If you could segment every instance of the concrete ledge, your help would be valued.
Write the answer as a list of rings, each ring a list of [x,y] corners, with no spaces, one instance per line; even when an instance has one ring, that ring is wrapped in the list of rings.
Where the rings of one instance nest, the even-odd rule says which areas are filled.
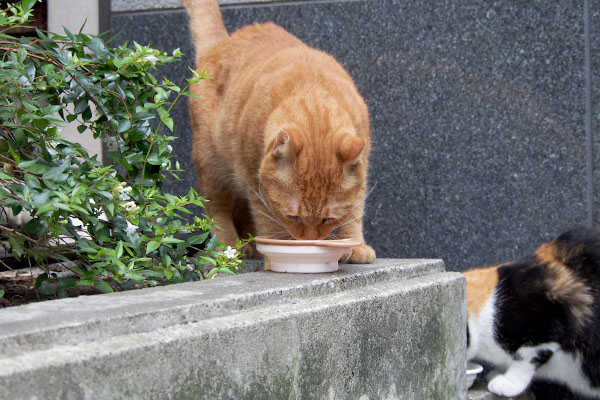
[[[465,292],[463,279],[459,274],[444,272],[441,260],[380,260],[369,266],[344,265],[338,273],[319,275],[299,275],[258,272],[207,281],[105,295],[59,300],[0,310],[0,398],[22,399],[41,398],[131,399],[164,398],[198,399],[285,398],[376,399],[380,398],[433,399],[465,398],[464,381],[465,349]]]
[[[180,0],[111,0],[111,12],[121,12],[144,11],[149,10],[172,9],[181,8],[182,6]],[[218,3],[222,5],[235,5],[239,4],[243,5],[267,3],[280,3],[289,2],[295,0],[218,0]]]

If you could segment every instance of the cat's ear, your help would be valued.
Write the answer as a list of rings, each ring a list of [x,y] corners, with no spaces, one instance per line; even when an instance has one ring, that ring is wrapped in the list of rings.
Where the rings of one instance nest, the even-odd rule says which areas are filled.
[[[295,158],[302,149],[302,142],[295,137],[284,130],[280,130],[275,139],[274,143],[272,147],[272,154],[276,157],[293,157]]]
[[[355,160],[360,155],[364,148],[366,144],[365,138],[347,134],[340,136],[338,140],[337,152],[339,157],[342,162],[349,162]]]

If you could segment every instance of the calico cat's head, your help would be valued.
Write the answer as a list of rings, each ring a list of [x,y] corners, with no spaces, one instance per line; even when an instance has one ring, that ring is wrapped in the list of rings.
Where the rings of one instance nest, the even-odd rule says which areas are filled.
[[[365,138],[357,136],[353,132],[342,130],[328,136],[307,138],[303,132],[293,127],[289,127],[278,131],[267,145],[259,173],[260,190],[271,215],[296,239],[324,239],[331,235],[336,228],[362,217],[359,205],[364,199],[367,166],[368,144]]]

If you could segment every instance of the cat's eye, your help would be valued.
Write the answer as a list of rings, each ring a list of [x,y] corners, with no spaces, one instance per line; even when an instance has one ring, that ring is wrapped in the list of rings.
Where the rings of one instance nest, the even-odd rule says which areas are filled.
[[[292,222],[296,223],[300,223],[301,221],[301,217],[296,215],[286,215],[286,219]]]

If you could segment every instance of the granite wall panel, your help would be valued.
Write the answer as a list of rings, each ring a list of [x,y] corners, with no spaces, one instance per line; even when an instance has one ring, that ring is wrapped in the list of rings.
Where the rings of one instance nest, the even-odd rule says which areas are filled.
[[[444,258],[448,269],[458,270],[471,266],[495,263],[527,254],[541,242],[568,228],[586,224],[587,206],[584,104],[585,75],[583,6],[571,1],[489,2],[470,1],[414,2],[399,0],[372,0],[364,1],[311,1],[222,6],[223,17],[230,31],[253,22],[275,21],[310,45],[330,52],[350,71],[371,109],[373,144],[369,182],[372,190],[368,198],[365,220],[365,236],[382,257]],[[181,9],[146,12],[115,12],[112,16],[112,31],[120,33],[118,41],[135,41],[168,50],[180,47],[187,57],[163,70],[164,74],[177,82],[184,82],[193,63],[186,13]],[[174,110],[179,139],[174,147],[185,171],[183,183],[169,183],[169,187],[184,193],[196,180],[189,154],[191,140],[186,104],[182,103]],[[599,8],[593,6],[593,21],[598,28]],[[594,40],[594,60],[597,65],[598,41]],[[600,78],[595,71],[596,89]]]

